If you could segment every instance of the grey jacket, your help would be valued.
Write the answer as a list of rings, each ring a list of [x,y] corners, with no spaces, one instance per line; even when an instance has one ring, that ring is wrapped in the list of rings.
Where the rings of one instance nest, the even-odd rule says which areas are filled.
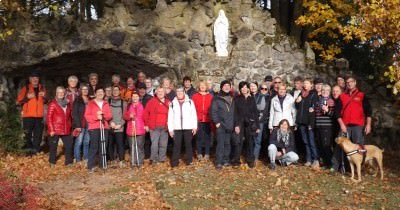
[[[125,121],[123,118],[123,109],[124,111],[126,107],[126,103],[122,100],[121,99],[113,100],[115,99],[110,99],[109,102],[112,114],[112,119],[109,123],[113,122],[118,125],[122,125],[121,129],[117,130],[114,130],[114,132],[122,132],[124,131],[124,127]]]

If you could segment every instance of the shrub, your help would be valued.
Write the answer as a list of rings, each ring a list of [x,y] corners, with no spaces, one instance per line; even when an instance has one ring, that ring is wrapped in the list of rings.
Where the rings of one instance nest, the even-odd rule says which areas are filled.
[[[15,104],[9,103],[4,109],[0,109],[0,151],[2,150],[6,152],[17,153],[22,153],[24,152],[23,148],[25,143],[24,138],[24,132],[22,127],[20,115],[17,108]]]
[[[5,176],[4,174],[0,174],[0,209],[8,210],[21,209],[25,209],[29,210],[32,209],[36,209],[39,207],[37,198],[39,194],[38,190],[33,186],[23,181],[19,178],[14,176]]]

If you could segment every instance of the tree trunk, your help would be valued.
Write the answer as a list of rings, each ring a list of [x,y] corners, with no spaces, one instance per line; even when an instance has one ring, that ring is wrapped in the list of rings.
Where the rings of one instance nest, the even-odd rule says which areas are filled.
[[[290,32],[289,31],[289,25],[290,27],[289,20],[289,0],[280,0],[279,7],[279,16],[281,29],[286,33]]]
[[[79,8],[80,14],[79,16],[81,21],[85,21],[85,7],[86,9],[85,4],[85,0],[80,0],[80,4]]]
[[[290,20],[291,26],[290,35],[294,37],[295,40],[299,46],[303,46],[303,44],[305,40],[302,39],[302,27],[298,26],[295,22],[302,14],[303,16],[303,8],[302,3],[303,5],[303,0],[295,0],[293,3],[293,17],[291,21]]]
[[[279,0],[271,0],[271,16],[276,19],[276,20],[279,24],[280,21],[279,16]]]

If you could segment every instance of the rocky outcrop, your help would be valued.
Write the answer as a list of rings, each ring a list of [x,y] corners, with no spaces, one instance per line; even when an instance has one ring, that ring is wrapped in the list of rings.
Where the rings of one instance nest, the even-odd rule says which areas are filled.
[[[156,10],[144,10],[137,7],[132,3],[113,3],[110,7],[106,7],[104,17],[96,21],[87,23],[78,23],[71,17],[63,17],[49,20],[41,17],[38,21],[27,19],[20,19],[15,22],[16,33],[0,45],[10,50],[0,52],[0,71],[12,71],[23,74],[31,66],[38,67],[50,74],[61,69],[71,73],[77,70],[82,71],[104,71],[100,65],[97,69],[89,64],[86,70],[84,66],[76,66],[75,70],[71,65],[63,65],[61,61],[58,66],[40,65],[52,59],[74,53],[104,50],[114,51],[135,59],[145,61],[161,68],[173,78],[180,79],[186,74],[195,78],[212,78],[217,82],[227,77],[231,77],[237,80],[260,80],[267,74],[282,76],[290,80],[290,75],[306,73],[305,54],[300,48],[286,36],[277,33],[275,19],[271,18],[269,13],[255,8],[252,0],[240,1],[214,1],[174,2],[168,5],[159,0]],[[224,9],[230,22],[229,51],[229,57],[225,58],[216,57],[215,53],[212,26],[220,9]],[[135,66],[126,61],[106,59],[110,65],[105,64],[104,69],[112,68],[114,72],[124,68],[127,72],[133,72],[138,70]],[[142,66],[142,69],[155,76],[147,66]]]

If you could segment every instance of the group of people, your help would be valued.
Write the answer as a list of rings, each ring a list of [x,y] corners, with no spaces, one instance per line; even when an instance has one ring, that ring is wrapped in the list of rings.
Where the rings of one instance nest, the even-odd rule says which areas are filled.
[[[282,166],[297,163],[304,147],[305,166],[318,167],[322,166],[333,171],[338,171],[341,155],[340,148],[335,146],[334,139],[339,133],[344,134],[358,144],[364,144],[364,135],[371,133],[371,119],[372,109],[364,93],[357,89],[357,80],[352,76],[347,77],[337,76],[336,84],[332,87],[319,78],[315,79],[296,77],[291,92],[281,77],[266,76],[260,83],[241,81],[236,90],[232,79],[221,81],[219,92],[215,91],[211,80],[199,80],[195,89],[189,76],[183,77],[182,86],[175,86],[170,79],[164,78],[158,87],[153,86],[154,81],[142,72],[138,73],[136,80],[132,77],[126,78],[126,87],[121,82],[121,77],[117,74],[113,74],[111,83],[103,88],[99,83],[99,76],[95,73],[91,73],[88,78],[89,84],[80,83],[76,75],[69,76],[67,87],[57,86],[54,99],[47,103],[49,98],[44,87],[40,82],[40,74],[34,70],[29,77],[29,82],[19,90],[17,102],[22,108],[21,112],[27,148],[33,154],[40,151],[44,121],[47,126],[50,166],[55,167],[59,138],[63,141],[65,157],[65,165],[86,162],[89,172],[93,172],[98,164],[102,168],[106,167],[107,162],[118,163],[121,167],[125,165],[126,144],[129,145],[131,166],[142,167],[145,157],[145,144],[150,143],[150,160],[153,165],[167,161],[167,146],[172,143],[171,167],[178,167],[183,143],[185,151],[184,162],[191,166],[193,159],[193,146],[198,161],[209,161],[214,138],[216,140],[215,157],[215,168],[220,169],[227,166],[238,167],[241,163],[241,156],[244,152],[246,164],[252,169],[264,153],[268,157],[271,169],[275,169],[277,161]]]

